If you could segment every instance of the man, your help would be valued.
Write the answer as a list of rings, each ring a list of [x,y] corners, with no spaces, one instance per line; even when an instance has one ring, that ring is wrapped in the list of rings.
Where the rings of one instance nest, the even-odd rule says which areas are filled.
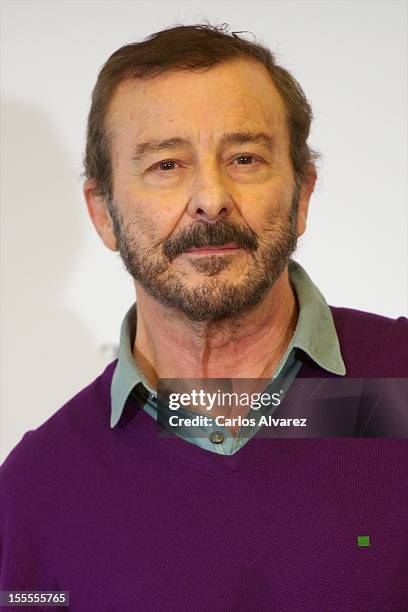
[[[3,465],[0,473],[1,589],[69,591],[72,611],[205,610],[221,611],[281,610],[407,610],[407,445],[404,439],[347,440],[366,435],[376,417],[367,394],[340,394],[341,424],[310,435],[275,432],[254,437],[272,428],[214,419],[220,416],[254,414],[255,408],[234,405],[229,413],[218,405],[205,423],[172,425],[173,408],[158,391],[162,380],[193,392],[189,381],[202,381],[208,388],[264,390],[259,381],[269,382],[277,402],[258,410],[263,417],[293,416],[292,410],[324,381],[401,380],[407,377],[408,321],[328,305],[303,268],[290,257],[306,227],[308,207],[316,178],[315,156],[307,144],[312,111],[299,85],[265,48],[207,25],[173,27],[115,52],[103,67],[94,90],[88,125],[84,193],[91,220],[107,248],[119,252],[133,280],[138,298],[122,323],[118,360],[35,431],[28,432]],[[208,415],[208,406],[182,404],[176,412],[184,417]]]

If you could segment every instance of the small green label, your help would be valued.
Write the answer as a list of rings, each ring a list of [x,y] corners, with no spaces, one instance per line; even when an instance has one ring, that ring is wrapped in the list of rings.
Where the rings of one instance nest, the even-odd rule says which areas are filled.
[[[358,536],[357,538],[357,542],[358,546],[362,547],[366,547],[370,546],[370,540],[369,536],[365,535],[367,536]]]

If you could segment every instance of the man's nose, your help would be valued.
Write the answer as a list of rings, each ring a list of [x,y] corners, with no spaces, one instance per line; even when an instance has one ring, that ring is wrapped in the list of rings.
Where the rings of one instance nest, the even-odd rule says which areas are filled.
[[[191,189],[190,199],[187,209],[188,214],[195,220],[199,219],[210,222],[226,217],[230,214],[234,206],[229,187],[229,180],[222,172],[216,163],[211,162],[202,165],[197,170]]]

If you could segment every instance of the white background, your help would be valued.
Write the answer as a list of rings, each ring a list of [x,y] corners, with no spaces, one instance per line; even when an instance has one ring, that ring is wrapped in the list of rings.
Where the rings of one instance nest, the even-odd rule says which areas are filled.
[[[132,281],[124,270],[118,255],[106,250],[88,219],[80,185],[86,118],[97,73],[108,56],[120,46],[177,23],[196,23],[208,19],[212,24],[228,22],[233,30],[251,30],[259,41],[267,44],[300,82],[313,106],[315,121],[310,143],[323,154],[319,183],[312,200],[308,229],[296,256],[324,294],[329,304],[356,308],[394,317],[408,314],[407,191],[407,3],[392,1],[250,1],[217,2],[25,1],[1,1],[2,21],[1,76],[2,80],[1,303],[1,407],[0,462],[28,430],[39,426],[75,393],[92,381],[113,358],[106,346],[117,344],[121,318],[135,299]]]

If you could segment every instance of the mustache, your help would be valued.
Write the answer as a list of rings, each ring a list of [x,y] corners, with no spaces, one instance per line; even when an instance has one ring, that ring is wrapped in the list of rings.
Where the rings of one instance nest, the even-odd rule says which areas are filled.
[[[257,250],[258,246],[258,240],[255,234],[250,230],[242,227],[237,224],[230,221],[220,221],[214,224],[200,221],[180,232],[179,236],[166,240],[163,244],[163,253],[170,261],[187,250],[193,247],[199,248],[209,246],[220,247],[228,243],[233,242],[239,247],[245,248],[251,251]]]

